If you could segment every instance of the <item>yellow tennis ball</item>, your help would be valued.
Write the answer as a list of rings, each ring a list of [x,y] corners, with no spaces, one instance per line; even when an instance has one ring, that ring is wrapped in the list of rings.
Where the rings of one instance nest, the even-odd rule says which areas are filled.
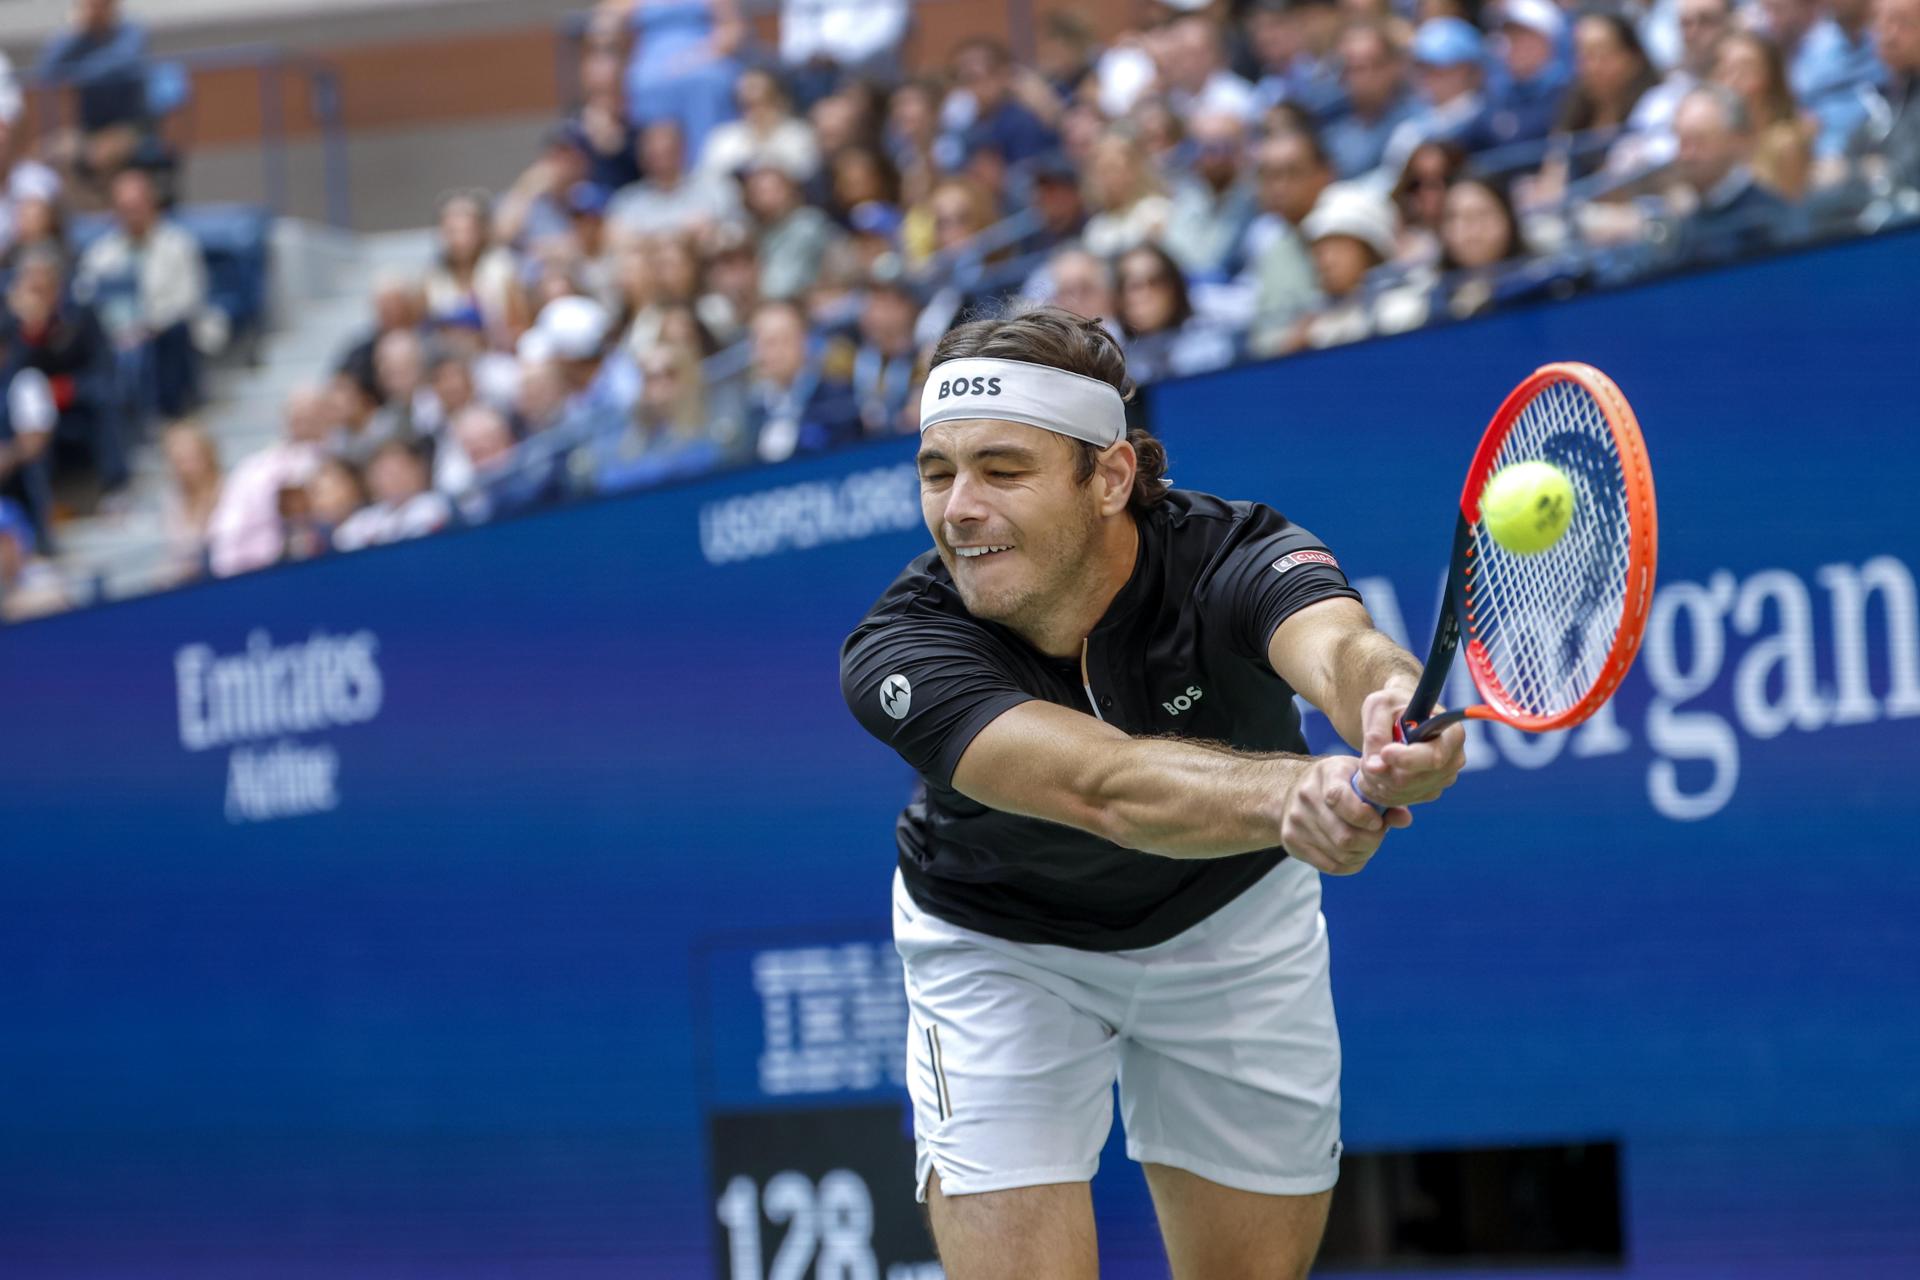
[[[1553,546],[1568,529],[1575,508],[1575,493],[1569,478],[1560,468],[1543,461],[1522,461],[1505,466],[1489,480],[1481,498],[1482,522],[1496,543],[1512,553],[1527,555],[1539,553]]]

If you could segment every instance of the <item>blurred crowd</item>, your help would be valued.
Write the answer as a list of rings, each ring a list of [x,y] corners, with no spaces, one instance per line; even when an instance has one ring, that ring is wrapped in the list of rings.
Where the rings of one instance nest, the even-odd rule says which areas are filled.
[[[1041,13],[1030,63],[987,36],[941,48],[939,67],[907,66],[903,53],[915,14],[905,0],[783,0],[776,43],[756,43],[732,0],[611,0],[594,11],[579,40],[577,102],[506,191],[452,191],[439,202],[434,258],[377,282],[369,319],[325,376],[290,397],[282,441],[223,472],[203,432],[178,424],[164,434],[177,489],[176,572],[221,574],[399,539],[557,501],[913,432],[927,352],[948,326],[979,310],[1049,300],[1112,327],[1141,382],[1361,339],[1911,219],[1920,207],[1920,0],[1639,0],[1595,8],[1535,0],[1147,0],[1091,20],[1092,6]]]
[[[0,619],[61,608],[66,590],[48,563],[57,513],[116,509],[125,497],[135,449],[200,404],[202,352],[221,348],[227,332],[208,303],[208,275],[199,243],[171,217],[181,156],[167,126],[185,90],[177,67],[150,58],[146,29],[122,15],[117,0],[74,0],[67,26],[48,41],[24,73],[0,53],[0,387]],[[37,106],[29,129],[28,101]]]

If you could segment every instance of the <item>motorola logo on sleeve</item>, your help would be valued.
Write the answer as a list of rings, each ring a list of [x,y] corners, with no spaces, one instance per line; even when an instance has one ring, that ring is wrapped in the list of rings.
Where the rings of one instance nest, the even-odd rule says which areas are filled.
[[[909,681],[903,674],[895,673],[886,678],[880,689],[880,699],[883,710],[892,718],[898,720],[903,719],[909,712],[911,701],[911,687]]]

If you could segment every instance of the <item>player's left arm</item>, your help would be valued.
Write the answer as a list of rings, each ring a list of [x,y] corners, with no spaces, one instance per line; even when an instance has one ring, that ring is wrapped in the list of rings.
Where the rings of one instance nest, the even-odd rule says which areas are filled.
[[[1376,628],[1362,603],[1350,597],[1323,599],[1294,611],[1276,627],[1267,645],[1268,664],[1287,684],[1327,715],[1338,734],[1362,754],[1359,785],[1373,802],[1385,806],[1402,806],[1434,800],[1455,780],[1464,764],[1464,728],[1456,724],[1422,744],[1395,743],[1393,728],[1410,701],[1423,669],[1418,660]]]

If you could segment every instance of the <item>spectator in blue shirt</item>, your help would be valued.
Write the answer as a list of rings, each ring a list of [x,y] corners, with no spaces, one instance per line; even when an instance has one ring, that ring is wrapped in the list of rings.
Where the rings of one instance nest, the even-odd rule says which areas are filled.
[[[1796,99],[1819,122],[1813,150],[1817,159],[1842,154],[1849,138],[1867,120],[1873,91],[1883,80],[1886,72],[1877,53],[1870,22],[1872,0],[1826,0],[1826,17],[1820,16],[1817,0],[1763,0],[1770,30],[1787,60],[1788,78]]]
[[[35,76],[55,84],[73,87],[77,98],[78,129],[55,139],[48,151],[58,164],[75,175],[92,180],[109,178],[132,160],[152,131],[147,108],[147,33],[143,27],[121,19],[119,0],[74,0],[72,27],[51,39],[35,66]]]
[[[770,300],[760,303],[751,321],[753,371],[747,395],[744,441],[763,462],[781,461],[799,452],[820,452],[849,442],[860,435],[860,412],[848,385],[826,373],[809,338],[805,313],[799,304],[788,300]]]
[[[918,370],[914,326],[919,302],[904,280],[897,276],[872,279],[866,290],[859,318],[859,343],[852,358],[851,383],[865,435],[884,436],[913,430],[916,406],[912,396]]]
[[[951,65],[954,83],[972,99],[972,118],[963,131],[965,141],[994,148],[1010,166],[1020,164],[1057,148],[1059,139],[1053,129],[1013,94],[1013,68],[1010,53],[1003,43],[984,35],[962,42],[953,54]]]
[[[1568,84],[1568,77],[1557,53],[1566,33],[1566,23],[1558,7],[1549,0],[1505,0],[1502,27],[1506,81],[1495,98],[1487,123],[1487,141],[1500,146],[1540,141],[1548,135],[1558,117]]]
[[[1723,262],[1767,251],[1790,240],[1798,225],[1792,206],[1756,181],[1749,163],[1754,127],[1744,104],[1731,92],[1718,86],[1705,86],[1688,95],[1676,113],[1675,130],[1678,141],[1677,171],[1697,202],[1695,209],[1679,221],[1671,247],[1671,260],[1688,263]]]
[[[1316,122],[1341,114],[1345,106],[1339,68],[1331,60],[1318,56],[1311,46],[1312,29],[1321,19],[1331,21],[1326,0],[1257,0],[1245,18],[1249,42],[1259,77],[1254,89],[1254,102],[1262,112],[1284,103],[1299,106]]]
[[[1414,150],[1424,142],[1453,143],[1471,151],[1487,143],[1488,103],[1484,92],[1483,45],[1479,32],[1462,18],[1438,16],[1420,24],[1411,46],[1423,103],[1422,108],[1391,134],[1383,156],[1383,166],[1388,173],[1399,174]]]
[[[1406,60],[1385,26],[1366,20],[1348,26],[1341,34],[1337,47],[1341,78],[1348,109],[1320,133],[1320,144],[1341,179],[1356,178],[1380,166],[1387,143],[1393,132],[1419,109],[1407,80]]]

